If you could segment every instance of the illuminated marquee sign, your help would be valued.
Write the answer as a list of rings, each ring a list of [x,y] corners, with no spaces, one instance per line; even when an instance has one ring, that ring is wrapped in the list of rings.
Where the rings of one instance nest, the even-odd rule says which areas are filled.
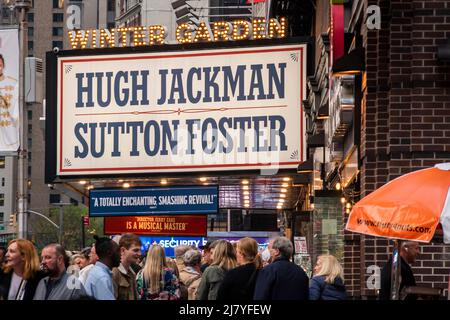
[[[104,217],[104,233],[113,235],[115,234],[132,233],[140,235],[156,235],[189,236],[206,236],[207,232],[207,219],[206,215],[197,216],[193,215],[188,216],[141,216],[119,217]]]
[[[48,92],[47,121],[47,157],[53,162],[45,161],[54,177],[124,175],[141,173],[248,170],[268,170],[267,174],[276,174],[279,169],[292,169],[305,160],[306,151],[305,134],[305,119],[301,102],[305,98],[306,70],[306,44],[278,42],[274,44],[214,49],[160,51],[115,53],[107,54],[93,50],[88,54],[71,55],[71,50],[54,55],[54,82],[49,81],[47,88],[56,88],[56,97],[54,91]]]
[[[241,20],[235,20],[231,22],[222,21],[210,23],[202,22],[197,26],[184,23],[178,26],[176,30],[176,36],[177,42],[181,44],[186,43],[227,41],[252,40],[264,39],[285,38],[287,29],[286,19],[283,16],[279,21],[274,18],[267,20],[264,18],[256,18],[251,21]],[[165,44],[165,39],[167,36],[167,27],[160,25],[154,25],[150,26],[144,26],[122,27],[114,29],[70,30],[68,34],[72,49],[96,48],[138,46]]]

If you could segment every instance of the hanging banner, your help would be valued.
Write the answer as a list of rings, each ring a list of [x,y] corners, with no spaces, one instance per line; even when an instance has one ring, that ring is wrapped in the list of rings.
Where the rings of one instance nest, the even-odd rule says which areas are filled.
[[[113,234],[132,233],[140,235],[160,235],[183,236],[206,236],[207,232],[207,215],[198,216],[193,215],[189,216],[138,216],[122,217],[104,217],[104,234]]]
[[[19,91],[19,52],[18,29],[0,29],[0,152],[14,152],[18,150],[19,146],[19,107],[18,103]]]
[[[140,216],[172,214],[176,215],[189,214],[200,214],[217,213],[218,209],[218,186],[191,186],[187,187],[165,187],[122,189],[96,189],[90,190],[89,199],[89,217],[115,216]]]
[[[301,102],[305,98],[306,44],[280,45],[188,51],[156,52],[82,56],[62,56],[57,58],[57,109],[56,176],[147,173],[154,172],[175,172],[278,169],[297,168],[298,164],[305,160],[305,123]]]

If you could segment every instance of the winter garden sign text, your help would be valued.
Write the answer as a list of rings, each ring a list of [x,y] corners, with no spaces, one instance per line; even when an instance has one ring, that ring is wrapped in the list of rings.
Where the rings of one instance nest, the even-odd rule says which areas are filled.
[[[57,125],[57,176],[101,174],[120,174],[154,172],[167,172],[277,168],[294,168],[305,159],[304,120],[301,103],[305,95],[306,46],[301,44],[287,44],[281,45],[207,50],[72,56],[57,57],[58,74]]]
[[[286,18],[281,17],[279,21],[275,18],[271,18],[267,20],[263,18],[256,18],[251,21],[241,20],[235,20],[231,22],[221,21],[214,22],[210,24],[206,22],[202,22],[197,26],[186,23],[180,24],[176,30],[176,41],[181,44],[185,43],[230,41],[286,38],[287,24]],[[77,49],[94,48],[140,46],[166,44],[167,28],[161,25],[152,25],[150,26],[141,26],[121,27],[113,29],[72,30],[67,31],[72,49]]]

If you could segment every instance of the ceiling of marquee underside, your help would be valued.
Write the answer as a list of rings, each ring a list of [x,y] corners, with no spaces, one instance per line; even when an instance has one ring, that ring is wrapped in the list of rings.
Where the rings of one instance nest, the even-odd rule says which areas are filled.
[[[193,185],[219,185],[219,208],[278,209],[293,209],[305,197],[305,186],[301,185],[295,184],[295,175],[283,174],[285,175],[273,175],[269,176],[255,175],[251,176],[247,175],[212,176],[202,177],[198,176],[194,177],[171,177],[119,179],[97,179],[77,181],[73,181],[64,183],[65,187],[73,192],[77,193],[87,199],[89,188],[112,188],[123,187],[126,183],[129,188],[138,187],[143,187]],[[166,181],[166,185],[161,183]]]

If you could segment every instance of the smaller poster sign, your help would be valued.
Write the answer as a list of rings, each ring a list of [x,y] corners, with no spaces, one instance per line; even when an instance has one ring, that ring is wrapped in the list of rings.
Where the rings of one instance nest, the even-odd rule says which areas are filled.
[[[295,253],[298,254],[308,254],[307,246],[306,237],[294,237]]]
[[[89,216],[83,216],[83,222],[84,226],[89,226],[90,224]]]
[[[206,215],[196,216],[139,216],[117,217],[105,217],[104,222],[104,234],[111,234],[132,233],[140,235],[156,235],[189,236],[206,236],[207,232],[207,219]]]

